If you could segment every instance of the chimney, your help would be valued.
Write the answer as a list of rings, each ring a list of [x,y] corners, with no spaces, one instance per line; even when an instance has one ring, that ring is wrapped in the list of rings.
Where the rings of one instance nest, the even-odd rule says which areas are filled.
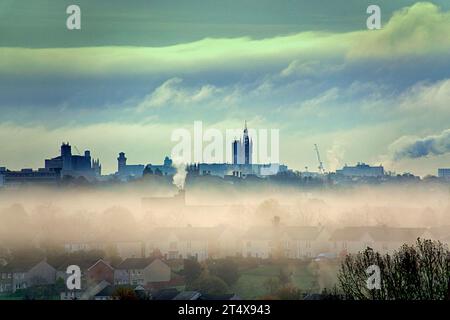
[[[274,227],[278,227],[280,224],[280,217],[278,216],[274,216],[273,219],[273,225]]]

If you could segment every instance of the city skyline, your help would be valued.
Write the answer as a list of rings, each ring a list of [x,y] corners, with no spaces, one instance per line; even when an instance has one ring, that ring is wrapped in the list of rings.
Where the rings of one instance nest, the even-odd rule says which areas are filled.
[[[63,167],[63,161],[70,162],[75,161],[80,168],[81,172],[86,170],[100,176],[109,176],[121,174],[121,166],[125,175],[129,174],[134,175],[139,172],[137,177],[141,177],[145,168],[160,167],[165,167],[173,169],[172,175],[176,173],[178,169],[178,165],[173,165],[172,160],[169,154],[165,155],[164,158],[154,162],[144,162],[140,164],[132,159],[131,164],[127,164],[128,159],[125,152],[121,151],[116,153],[116,166],[114,170],[105,172],[102,168],[103,167],[101,159],[98,155],[91,157],[91,149],[85,149],[83,154],[74,144],[74,150],[71,150],[72,145],[67,141],[60,144],[60,156],[53,158],[49,158],[48,155],[42,158],[42,164],[36,167],[27,167],[19,168],[9,167],[0,163],[0,168],[15,172],[26,171],[53,170],[53,167]],[[233,140],[230,146],[232,157],[232,161],[214,162],[206,161],[198,162],[192,161],[184,163],[188,169],[192,165],[200,164],[225,165],[258,166],[277,165],[275,166],[283,165],[285,171],[324,174],[336,173],[343,174],[347,169],[349,175],[356,169],[367,169],[368,176],[372,176],[371,171],[377,172],[373,176],[378,177],[391,174],[416,174],[413,172],[394,172],[385,167],[381,164],[368,164],[363,161],[359,161],[355,163],[346,163],[341,167],[334,170],[324,170],[322,173],[319,166],[311,168],[306,167],[301,170],[301,168],[292,168],[284,165],[283,162],[277,163],[252,162],[252,145],[250,136],[250,148],[246,149],[240,139]],[[435,173],[427,176],[448,176],[449,168],[438,168]],[[245,128],[243,137],[248,139],[247,128]],[[65,159],[64,153],[70,153],[69,159]],[[236,144],[243,145],[235,149]],[[78,159],[70,160],[71,156]]]
[[[265,1],[248,0],[240,3],[198,1],[176,6],[160,1],[136,1],[128,9],[121,1],[79,1],[83,16],[81,31],[70,31],[65,28],[65,8],[71,1],[3,1],[0,8],[0,92],[0,135],[5,142],[0,147],[0,165],[15,169],[41,166],[42,158],[55,153],[61,140],[70,141],[80,149],[95,150],[106,172],[113,172],[118,151],[125,151],[133,163],[159,163],[173,146],[169,135],[177,128],[190,128],[197,119],[216,129],[240,128],[244,118],[255,128],[278,128],[280,132],[280,162],[299,170],[318,167],[313,144],[319,144],[325,168],[330,171],[361,161],[401,173],[408,172],[424,176],[450,166],[449,130],[450,70],[448,55],[450,51],[450,4],[446,1],[382,1],[378,3],[382,11],[382,30],[366,30],[368,1],[327,1],[319,6],[300,0],[278,5]],[[10,20],[24,16],[23,23],[17,25]],[[110,18],[118,22],[113,26],[109,25]]]

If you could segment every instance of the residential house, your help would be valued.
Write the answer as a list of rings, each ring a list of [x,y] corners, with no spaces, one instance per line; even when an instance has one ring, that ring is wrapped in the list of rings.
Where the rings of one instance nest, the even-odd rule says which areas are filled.
[[[414,244],[418,237],[423,237],[426,230],[425,228],[402,228],[382,226],[373,226],[371,227],[346,227],[335,230],[330,239],[333,245],[333,251],[340,255],[344,255],[348,253],[356,253],[364,250],[369,247],[380,253],[392,253],[400,248],[404,244]]]
[[[114,268],[108,263],[101,259],[87,269],[87,277],[89,282],[92,283],[97,283],[102,281],[106,281],[110,283],[114,283]]]
[[[157,228],[152,230],[147,242],[146,249],[146,255],[150,256],[153,252],[158,251],[163,255],[165,259],[186,259],[193,258],[199,261],[203,261],[209,258],[211,253],[218,253],[220,248],[218,240],[224,227],[196,227],[188,226],[183,228]]]
[[[196,291],[183,291],[185,292],[181,292],[172,299],[173,300],[197,300],[201,297],[201,293]]]
[[[81,271],[81,285],[82,289],[87,288],[90,284],[90,280],[88,276],[88,269],[96,264],[99,260],[94,258],[78,259],[74,257],[70,257],[72,258],[67,259],[57,267],[56,276],[57,280],[61,279],[66,283],[68,277],[67,270],[69,266],[75,265],[79,267]]]
[[[25,281],[26,279],[27,286],[44,285],[51,285],[55,284],[56,280],[56,269],[52,266],[46,261],[42,261],[30,268],[25,276]]]
[[[102,281],[99,283],[93,284],[86,288],[82,294],[80,300],[91,300],[95,299],[96,295],[100,293],[101,291],[110,286],[112,284],[106,281]]]
[[[245,257],[270,258],[283,257],[295,259],[311,258],[320,253],[328,252],[330,248],[328,240],[329,236],[329,232],[323,227],[305,226],[288,227],[280,225],[274,225],[270,226],[263,226],[251,227],[242,237],[242,255]]]
[[[101,239],[89,237],[89,236],[82,235],[78,236],[68,237],[72,239],[67,239],[63,244],[64,249],[66,253],[73,253],[81,251],[104,250],[106,245]]]
[[[229,293],[231,294],[223,294],[217,295],[205,294],[200,297],[199,300],[212,300],[227,301],[238,300],[242,300],[242,298],[237,295],[233,293]]]
[[[0,292],[15,292],[16,290],[25,289],[32,286],[41,285],[51,285],[56,283],[56,269],[45,261],[41,261],[37,263],[34,261],[14,261],[4,266],[0,267]]]
[[[141,286],[122,286],[108,285],[103,289],[96,294],[94,295],[93,300],[117,300],[121,299],[116,294],[119,288],[124,288],[129,289],[133,291],[136,299],[147,299],[148,297],[146,290]]]
[[[68,290],[68,289],[61,292],[60,293],[60,300],[79,300],[81,299],[84,292],[83,290]]]
[[[309,258],[315,257],[321,254],[331,252],[331,246],[329,240],[331,234],[327,228],[320,226],[295,226],[293,227],[286,227],[285,231],[287,235],[289,243],[288,257],[296,259]]]
[[[214,258],[220,258],[240,256],[242,253],[242,246],[241,237],[244,233],[239,229],[227,226],[219,226],[219,228],[215,228],[218,232],[217,238],[213,241],[211,241],[210,249],[207,256]]]
[[[180,292],[175,288],[165,288],[160,290],[159,290],[152,295],[152,299],[155,300],[171,300],[177,296]]]
[[[93,300],[116,300],[116,299],[113,295],[116,289],[116,287],[112,285],[108,285],[96,294],[94,295]]]
[[[119,285],[134,285],[132,286],[140,285],[146,287],[151,287],[154,285],[158,285],[162,283],[169,283],[171,279],[171,268],[159,258],[130,258],[125,260],[117,266],[114,275],[114,284]]]

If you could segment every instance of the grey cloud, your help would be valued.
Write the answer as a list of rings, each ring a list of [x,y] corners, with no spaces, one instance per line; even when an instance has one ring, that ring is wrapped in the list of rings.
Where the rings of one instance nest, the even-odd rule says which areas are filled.
[[[423,138],[415,139],[401,139],[404,141],[400,141],[396,144],[400,145],[397,149],[394,154],[394,158],[397,160],[408,158],[412,159],[425,157],[430,156],[435,156],[450,153],[450,128],[437,135],[431,135]]]

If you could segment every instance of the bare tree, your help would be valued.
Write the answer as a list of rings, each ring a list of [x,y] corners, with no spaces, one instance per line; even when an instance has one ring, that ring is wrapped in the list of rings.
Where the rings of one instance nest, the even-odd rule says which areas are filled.
[[[382,255],[369,248],[355,255],[347,255],[341,266],[338,276],[339,283],[345,298],[361,300],[367,299],[386,300],[439,300],[448,299],[450,273],[449,256],[449,251],[442,243],[430,240],[424,240],[418,239],[414,246],[404,245],[392,255],[387,254]],[[365,272],[370,265],[377,265],[380,271],[381,289],[369,289],[366,283],[369,276]]]

